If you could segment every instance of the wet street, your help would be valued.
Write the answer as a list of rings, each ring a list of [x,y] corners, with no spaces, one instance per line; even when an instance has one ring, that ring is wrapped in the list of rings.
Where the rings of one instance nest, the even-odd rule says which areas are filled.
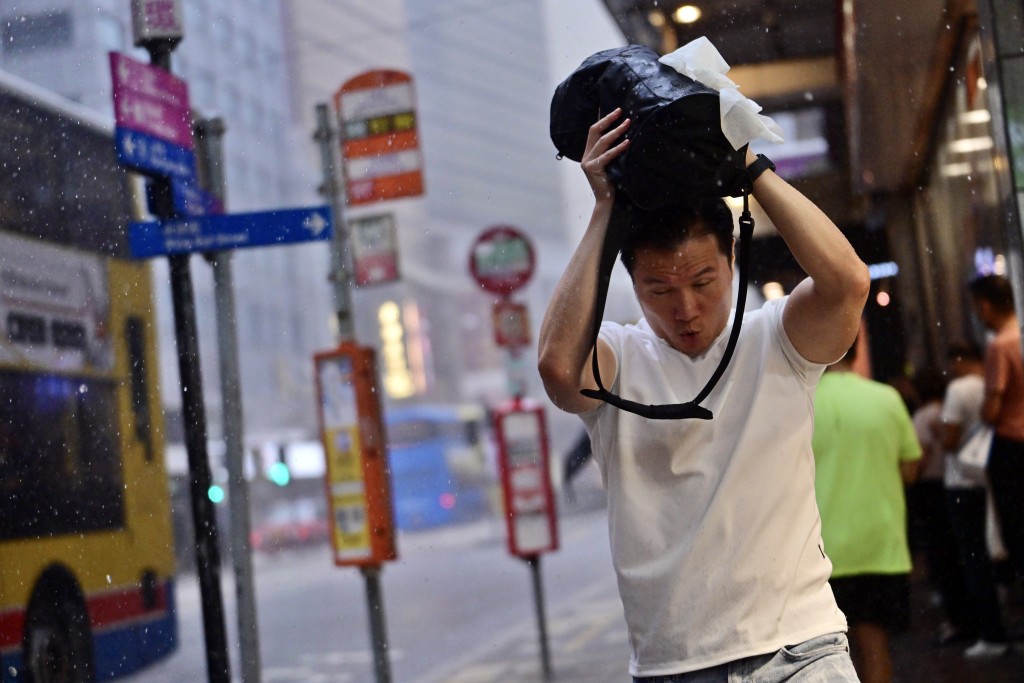
[[[382,580],[391,653],[392,680],[398,683],[494,683],[543,681],[530,575],[526,566],[506,553],[503,528],[489,522],[401,536],[399,561],[385,567]],[[357,570],[332,567],[326,549],[315,549],[256,559],[257,589],[264,683],[366,683],[374,681],[363,580]],[[598,510],[561,518],[562,549],[543,558],[542,567],[553,680],[568,683],[625,683],[628,652],[625,629],[608,552],[603,512]],[[920,579],[914,582],[912,628],[895,639],[896,680],[902,683],[1008,683],[1024,680],[1024,656],[1014,653],[988,661],[968,661],[960,655],[967,642],[940,647],[931,643],[940,617]],[[178,584],[181,645],[174,657],[128,680],[137,683],[175,683],[206,680],[198,589],[194,578],[185,576]],[[226,578],[224,590],[231,642],[235,643],[233,584]],[[1020,603],[1012,603],[1009,624],[1019,624],[1024,611]],[[232,652],[234,679],[241,680],[236,652]]]

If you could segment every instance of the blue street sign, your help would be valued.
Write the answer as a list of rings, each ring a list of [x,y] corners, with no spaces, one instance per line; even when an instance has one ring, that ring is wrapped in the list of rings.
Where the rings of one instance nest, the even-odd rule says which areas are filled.
[[[235,214],[211,215],[161,221],[134,222],[129,225],[129,244],[131,257],[140,258],[185,253],[215,251],[286,244],[330,239],[332,234],[331,214],[328,206]]]
[[[196,179],[196,162],[194,152],[185,148],[139,131],[118,126],[115,130],[115,144],[118,162],[144,174],[162,177],[170,177],[195,183]]]
[[[192,217],[210,214],[223,214],[223,205],[219,199],[199,186],[192,180],[172,178],[171,183],[172,198],[177,215],[185,217]]]

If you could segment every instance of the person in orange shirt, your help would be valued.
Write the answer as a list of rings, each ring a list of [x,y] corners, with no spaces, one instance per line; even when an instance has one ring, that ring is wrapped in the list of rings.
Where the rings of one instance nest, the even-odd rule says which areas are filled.
[[[987,467],[991,490],[1012,567],[1018,577],[1024,577],[1024,488],[1024,364],[1022,360],[1021,333],[1014,307],[1013,291],[1007,279],[996,274],[977,277],[969,284],[975,316],[994,334],[985,351],[985,392],[981,415],[982,419],[994,427],[994,436]]]

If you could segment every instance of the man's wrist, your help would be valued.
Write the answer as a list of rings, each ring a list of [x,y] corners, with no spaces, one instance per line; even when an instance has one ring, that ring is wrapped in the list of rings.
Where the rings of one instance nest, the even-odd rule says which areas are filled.
[[[757,154],[753,162],[746,167],[747,178],[751,188],[755,181],[767,170],[775,171],[776,167],[774,163],[766,156],[762,154]]]

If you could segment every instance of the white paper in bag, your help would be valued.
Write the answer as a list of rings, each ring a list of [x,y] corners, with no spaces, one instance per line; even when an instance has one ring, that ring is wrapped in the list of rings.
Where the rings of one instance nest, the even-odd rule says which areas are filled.
[[[784,141],[782,130],[770,117],[759,114],[762,108],[755,102],[739,93],[739,87],[725,75],[730,67],[718,51],[708,39],[702,36],[662,57],[658,60],[686,76],[720,92],[721,128],[727,140],[737,150],[754,139],[762,139],[779,144]]]

